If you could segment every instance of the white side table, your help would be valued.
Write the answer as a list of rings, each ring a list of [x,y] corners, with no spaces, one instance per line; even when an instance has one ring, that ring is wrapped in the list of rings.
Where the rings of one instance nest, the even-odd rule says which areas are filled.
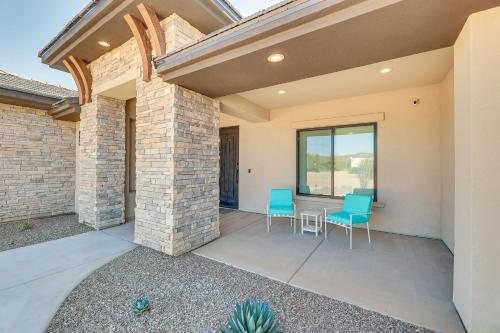
[[[301,219],[301,232],[303,235],[304,231],[308,232],[314,232],[316,237],[318,236],[318,232],[321,232],[322,230],[323,223],[322,216],[323,213],[320,211],[304,211],[300,213]],[[314,218],[315,223],[312,225],[309,224],[309,218]],[[304,219],[306,220],[306,224],[304,226]]]

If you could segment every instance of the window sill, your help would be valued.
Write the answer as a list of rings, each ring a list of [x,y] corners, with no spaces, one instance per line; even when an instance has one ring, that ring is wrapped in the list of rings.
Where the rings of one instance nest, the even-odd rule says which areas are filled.
[[[323,203],[331,205],[337,205],[341,206],[343,204],[343,200],[341,199],[335,199],[319,197],[307,196],[295,195],[295,200],[299,201],[310,202],[314,202]],[[385,203],[379,202],[374,202],[373,205],[374,208],[383,208],[385,207]]]

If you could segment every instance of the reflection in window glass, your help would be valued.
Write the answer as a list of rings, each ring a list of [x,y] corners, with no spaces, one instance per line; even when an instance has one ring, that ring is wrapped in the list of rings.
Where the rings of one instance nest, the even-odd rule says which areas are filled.
[[[332,196],[332,184],[331,180],[332,174],[332,129],[326,130],[321,130],[301,131],[299,134],[299,193],[304,194],[327,195]]]
[[[349,193],[368,195],[374,196],[375,176],[375,129],[374,125],[368,125],[366,126],[341,127],[334,129],[334,163],[335,167],[334,174],[334,196],[338,197],[342,197]]]

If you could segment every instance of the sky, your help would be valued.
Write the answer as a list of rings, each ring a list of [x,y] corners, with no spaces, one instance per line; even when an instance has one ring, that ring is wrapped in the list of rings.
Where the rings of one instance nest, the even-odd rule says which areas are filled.
[[[340,156],[351,155],[361,153],[374,153],[374,138],[373,133],[363,133],[365,134],[347,135],[335,135],[335,145],[334,147],[336,156]],[[331,136],[309,136],[307,139],[307,154],[317,154],[323,156],[331,156],[332,151],[331,140]]]
[[[70,88],[76,89],[74,81],[68,73],[53,69],[46,65],[42,64],[37,54],[76,14],[88,4],[91,0],[0,0],[0,53],[0,70],[45,82]],[[243,15],[247,16],[276,3],[281,0],[229,0]]]

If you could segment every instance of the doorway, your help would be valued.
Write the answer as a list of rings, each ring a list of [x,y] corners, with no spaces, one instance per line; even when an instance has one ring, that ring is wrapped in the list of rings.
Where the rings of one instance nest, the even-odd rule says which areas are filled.
[[[126,101],[126,120],[125,124],[126,128],[126,163],[125,188],[124,192],[125,196],[125,218],[126,222],[131,222],[135,220],[136,194],[136,98],[133,98]]]
[[[220,128],[220,175],[219,179],[220,195],[220,207],[238,209],[239,203],[238,195],[239,173],[239,126],[232,127]]]

